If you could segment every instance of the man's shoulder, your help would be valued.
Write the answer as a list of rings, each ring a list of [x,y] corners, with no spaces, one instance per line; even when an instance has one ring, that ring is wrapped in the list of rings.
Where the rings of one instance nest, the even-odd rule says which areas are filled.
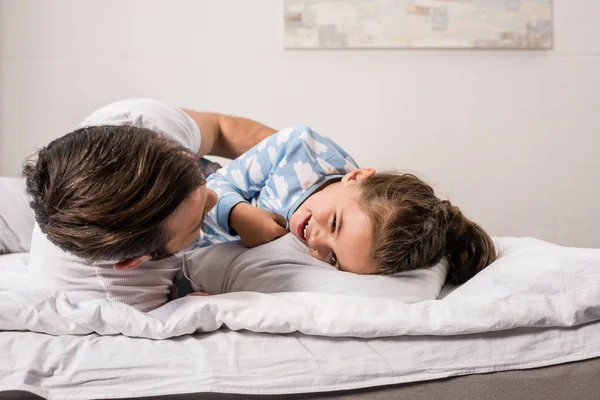
[[[156,132],[185,146],[194,152],[198,151],[200,144],[200,131],[195,122],[181,109],[165,102],[146,98],[136,98],[114,102],[98,108],[85,118],[75,129],[91,126],[109,125],[130,126],[148,129]]]
[[[129,271],[118,271],[113,268],[114,262],[109,261],[89,262],[62,250],[51,242],[36,224],[33,232],[31,249],[28,268],[29,272],[29,280],[27,286],[31,289],[41,289],[64,293],[74,305],[83,305],[90,301],[104,300],[121,301],[145,312],[166,303],[174,275],[181,267],[182,262],[179,256],[170,259],[147,263],[137,269]]]
[[[36,272],[36,270],[43,270],[44,273],[38,275],[62,275],[62,271],[73,267],[73,266],[85,268],[90,267],[90,263],[63,250],[51,242],[46,235],[42,231],[36,222],[32,234],[30,264],[29,266],[30,272]]]

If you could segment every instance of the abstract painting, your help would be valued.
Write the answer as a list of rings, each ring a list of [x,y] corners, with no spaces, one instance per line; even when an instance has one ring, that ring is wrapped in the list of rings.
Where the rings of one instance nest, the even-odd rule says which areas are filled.
[[[493,48],[520,49],[552,49],[553,33],[553,0],[284,0],[285,48],[444,48]]]

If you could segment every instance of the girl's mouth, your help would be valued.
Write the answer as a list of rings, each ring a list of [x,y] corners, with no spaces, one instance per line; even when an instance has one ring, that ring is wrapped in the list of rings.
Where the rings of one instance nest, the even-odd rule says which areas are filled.
[[[307,236],[308,232],[307,227],[308,227],[308,223],[311,217],[311,214],[309,214],[298,224],[297,231],[297,236],[306,243],[307,243],[308,238]]]

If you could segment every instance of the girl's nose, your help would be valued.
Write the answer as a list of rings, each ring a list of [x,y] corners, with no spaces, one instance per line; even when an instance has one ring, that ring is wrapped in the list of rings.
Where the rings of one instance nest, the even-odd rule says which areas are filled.
[[[321,229],[325,228],[328,224],[329,216],[329,212],[326,211],[328,210],[320,209],[313,209],[312,218],[313,218],[313,222],[317,223]]]
[[[312,227],[309,221],[309,225],[308,229],[309,231],[307,245],[312,249],[319,250],[319,249],[322,245],[321,229],[320,228],[316,222],[317,221],[313,221]]]

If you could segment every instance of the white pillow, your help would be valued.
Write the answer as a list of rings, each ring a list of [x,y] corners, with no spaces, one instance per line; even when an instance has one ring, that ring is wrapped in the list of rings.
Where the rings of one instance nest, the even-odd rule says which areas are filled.
[[[360,275],[339,271],[328,264],[311,257],[305,245],[291,233],[270,243],[250,249],[245,248],[239,241],[214,245],[184,253],[184,272],[195,290],[215,294],[244,291],[252,291],[264,293],[291,292],[311,292],[354,295],[368,297],[383,297],[392,298],[408,303],[436,299],[439,295],[447,274],[447,261],[443,260],[431,268],[420,269],[393,275]]]
[[[31,237],[35,221],[33,212],[29,206],[25,190],[25,182],[22,178],[4,177],[0,177],[0,254],[9,253],[26,252],[30,251]]]
[[[0,255],[0,272],[1,276],[0,281],[0,290],[21,290],[25,289],[28,281],[28,272],[27,268],[29,260],[29,253],[14,253],[10,254]]]

